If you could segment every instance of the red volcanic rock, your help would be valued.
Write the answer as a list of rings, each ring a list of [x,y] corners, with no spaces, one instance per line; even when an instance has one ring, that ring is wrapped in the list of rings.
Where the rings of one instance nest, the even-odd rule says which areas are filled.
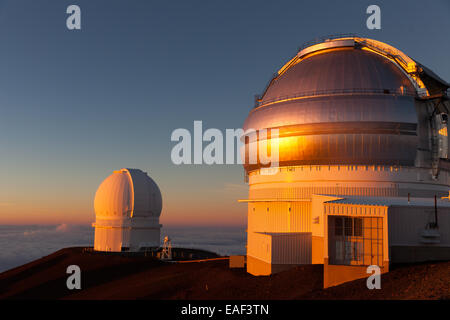
[[[247,273],[242,269],[229,269],[227,259],[198,262],[179,263],[163,262],[151,257],[131,255],[125,256],[118,254],[84,252],[82,248],[67,248],[35,261],[0,274],[0,299],[7,299],[228,299],[450,299],[450,262],[419,264],[393,267],[391,272],[382,276],[382,290],[367,290],[365,279],[353,281],[333,288],[322,289],[323,268],[319,265],[310,265],[300,266],[268,277],[255,277]],[[73,264],[78,265],[81,269],[81,290],[67,290],[66,285],[66,267]],[[199,259],[217,257],[215,254],[200,250],[186,249],[177,249],[179,253],[184,252],[185,256]]]

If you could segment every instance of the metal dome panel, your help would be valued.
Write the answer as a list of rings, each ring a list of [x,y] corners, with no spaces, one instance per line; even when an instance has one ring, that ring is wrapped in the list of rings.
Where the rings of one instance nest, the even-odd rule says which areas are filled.
[[[138,217],[146,217],[148,216],[159,217],[162,209],[162,197],[159,188],[155,182],[144,172],[138,169],[127,169],[130,175],[133,182],[134,190],[134,205],[133,216]]]
[[[384,122],[417,123],[417,117],[414,105],[414,98],[409,96],[399,96],[386,94],[382,95],[355,95],[344,95],[322,96],[313,98],[289,101],[253,109],[244,124],[244,130],[251,128],[257,130],[284,126],[288,125],[335,122]]]
[[[417,95],[416,88],[410,75],[390,57],[365,49],[355,42],[355,46],[350,46],[345,43],[341,46],[332,48],[333,43],[323,50],[302,50],[305,54],[286,64],[268,86],[258,105],[252,109],[243,126],[244,130],[278,129],[279,166],[319,164],[400,165],[414,166],[419,139],[417,134],[418,118],[415,99]],[[248,152],[258,150],[254,146],[256,135],[247,140],[245,159],[250,159]],[[264,166],[259,163],[243,165],[249,171]]]
[[[154,181],[144,172],[138,169],[120,169],[122,170],[116,171],[104,180],[99,187],[95,195],[94,206],[97,217],[108,218],[155,217],[159,217],[162,209],[162,198],[160,190]]]
[[[378,54],[353,48],[340,48],[314,55],[305,59],[291,67],[270,85],[262,98],[262,104],[273,101],[280,100],[285,98],[318,93],[331,93],[359,91],[372,91],[377,93],[386,91],[393,92],[398,92],[402,90],[414,94],[415,89],[408,77],[392,62]]]
[[[101,217],[122,218],[131,216],[133,208],[133,186],[131,178],[126,170],[119,170],[121,171],[116,171],[104,180],[100,185],[95,195],[94,206],[97,217]]]

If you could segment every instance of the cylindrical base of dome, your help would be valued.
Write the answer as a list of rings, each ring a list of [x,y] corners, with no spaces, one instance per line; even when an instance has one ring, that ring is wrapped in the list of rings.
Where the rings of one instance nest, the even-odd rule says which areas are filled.
[[[412,167],[370,165],[309,165],[305,166],[280,167],[268,170],[262,169],[249,172],[249,200],[266,199],[311,199],[312,194],[384,197],[410,196],[415,197],[439,197],[448,195],[450,176],[448,171],[441,171],[437,179],[432,178],[431,169]]]
[[[139,226],[134,220],[132,224],[120,221],[115,222],[98,220],[94,225],[95,229],[94,251],[119,252],[127,251],[132,252],[136,252],[148,247],[160,247],[160,229],[161,225],[152,223],[141,223]]]
[[[320,229],[321,223],[312,212],[323,212],[323,207],[317,208],[316,197],[324,197],[325,201],[348,197],[360,199],[354,203],[357,205],[365,202],[382,204],[396,202],[392,199],[428,199],[431,204],[435,196],[440,197],[448,195],[449,187],[449,173],[442,170],[437,180],[433,178],[429,169],[410,167],[368,166],[344,165],[346,166],[306,166],[284,167],[267,170],[261,169],[249,173],[249,198],[245,200],[248,204],[247,250],[247,269],[251,274],[258,275],[270,274],[294,265],[323,263],[324,229]]]

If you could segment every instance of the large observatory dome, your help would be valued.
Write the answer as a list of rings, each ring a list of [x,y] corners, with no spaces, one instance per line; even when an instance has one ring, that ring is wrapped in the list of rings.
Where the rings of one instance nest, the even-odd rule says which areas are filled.
[[[324,264],[324,284],[337,283],[352,273],[365,274],[367,265],[378,265],[385,271],[389,269],[389,260],[400,262],[411,262],[423,259],[442,259],[440,253],[448,255],[450,243],[438,229],[438,210],[436,204],[434,221],[427,212],[436,200],[447,195],[450,184],[449,130],[450,97],[448,89],[450,85],[430,70],[394,47],[379,41],[353,36],[324,38],[306,45],[275,74],[250,111],[243,127],[245,134],[242,139],[241,158],[244,162],[245,179],[249,186],[248,199],[241,199],[248,207],[246,271],[254,275],[269,275],[297,265]],[[341,266],[361,266],[361,271],[351,271]],[[421,198],[420,202],[413,203],[413,198]]]
[[[123,169],[115,171],[101,183],[96,193],[94,204],[95,212],[98,217],[110,218],[153,217],[159,217],[162,209],[162,199],[160,190],[154,181],[144,172],[138,169]]]
[[[419,76],[423,70],[420,65],[397,49],[378,41],[354,37],[327,40],[305,48],[278,71],[257,101],[243,125],[245,130],[279,129],[279,166],[289,165],[357,164],[364,165],[401,165],[412,166],[415,162],[417,149],[423,149],[419,141],[420,126],[419,121],[420,114],[416,110],[415,99],[429,94],[428,89],[433,86],[426,86]],[[244,165],[247,171],[257,169],[261,165]]]

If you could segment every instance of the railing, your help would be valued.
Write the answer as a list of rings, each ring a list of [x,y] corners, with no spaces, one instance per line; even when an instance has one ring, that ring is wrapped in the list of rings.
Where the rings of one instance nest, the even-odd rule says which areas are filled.
[[[255,99],[255,108],[279,102],[301,99],[302,98],[316,97],[334,95],[361,94],[387,94],[405,96],[416,96],[416,91],[409,90],[404,87],[395,90],[389,89],[374,89],[360,88],[344,89],[324,90],[320,90],[305,92],[293,95],[280,96],[272,99],[264,100]]]
[[[177,263],[191,263],[206,262],[215,261],[224,260],[228,260],[231,258],[229,257],[219,257],[217,258],[210,258],[194,260],[176,260],[178,261],[173,260],[170,262]]]
[[[346,33],[342,34],[336,34],[320,37],[315,38],[309,41],[304,43],[300,46],[298,51],[300,52],[301,50],[311,46],[317,44],[341,38],[357,38],[358,36],[352,33]]]
[[[355,41],[370,48],[372,48],[385,54],[389,55],[393,58],[398,60],[407,71],[408,72],[414,72],[415,68],[410,69],[410,67],[404,57],[404,54],[399,50],[390,46],[384,46],[378,41],[373,40],[360,37],[355,34],[349,33],[345,34],[337,34],[320,37],[314,39],[304,43],[299,47],[299,52],[304,49],[313,45],[334,40],[342,38],[354,38]]]
[[[319,37],[304,43],[299,47],[298,52],[313,45],[322,43],[342,38],[353,38],[354,41],[370,49],[378,52],[396,61],[410,76],[411,80],[415,82],[419,81],[414,74],[417,71],[415,62],[399,50],[395,48],[378,41],[359,37],[354,34],[349,33],[345,34],[337,34]],[[311,95],[322,95],[325,93],[314,93],[310,92],[288,97],[282,97],[269,100],[262,102],[261,101],[273,81],[279,77],[280,71],[273,76],[266,86],[262,94],[255,96],[255,107],[257,107],[269,103],[273,103],[279,100],[300,98],[301,97]],[[405,89],[400,88],[396,91],[389,90],[390,92],[395,94],[417,96],[417,92],[405,92]],[[377,93],[372,90],[362,89],[352,89],[352,92],[337,92],[342,94],[349,93]],[[427,95],[421,91],[418,89],[427,90],[420,83],[416,83],[419,96]],[[281,70],[285,70],[289,69],[290,65],[284,65]],[[380,93],[385,93],[384,90],[380,90]],[[292,59],[291,64],[296,62]],[[333,95],[333,92],[328,93]]]
[[[383,46],[380,42],[367,39],[357,38],[357,42],[362,44],[369,48],[373,49],[393,58],[395,60],[404,68],[406,72],[411,73],[415,72],[416,68],[415,63],[411,60],[410,62],[405,59],[410,59],[404,53],[399,50],[389,46]],[[414,63],[412,66],[411,63]]]

